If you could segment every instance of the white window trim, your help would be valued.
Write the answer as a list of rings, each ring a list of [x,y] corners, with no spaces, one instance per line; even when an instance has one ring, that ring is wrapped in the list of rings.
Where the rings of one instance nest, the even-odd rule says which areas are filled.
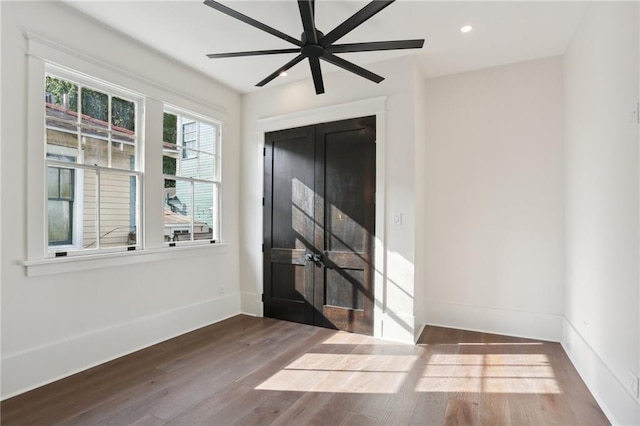
[[[74,50],[32,33],[24,33],[27,43],[27,171],[29,178],[26,183],[27,211],[26,215],[27,235],[26,260],[22,261],[27,276],[37,276],[155,261],[164,261],[184,257],[191,257],[226,252],[229,246],[223,239],[222,209],[220,213],[220,240],[213,244],[197,244],[167,248],[162,237],[162,191],[154,191],[146,186],[146,182],[162,178],[162,148],[147,149],[154,140],[162,140],[162,126],[157,129],[150,126],[150,118],[155,114],[161,122],[165,105],[175,105],[174,109],[185,112],[191,116],[201,117],[202,121],[218,124],[220,141],[228,115],[224,109],[195,97],[186,95],[165,85],[106,62],[96,59],[85,53]],[[126,92],[137,93],[143,98],[139,115],[143,123],[136,130],[142,143],[142,151],[139,155],[140,166],[144,173],[138,184],[144,191],[140,220],[144,238],[142,250],[82,255],[69,257],[47,258],[46,217],[43,213],[46,207],[45,142],[45,123],[44,88],[45,64],[69,70],[93,79],[111,83],[117,88],[127,88]],[[220,160],[222,146],[216,153],[220,166],[218,174],[222,176]],[[221,203],[224,198],[219,186],[219,199]]]
[[[164,248],[148,249],[124,253],[120,252],[114,253],[88,254],[90,255],[24,261],[23,264],[26,268],[27,276],[31,277],[95,269],[106,267],[113,267],[150,262],[156,262],[169,261],[182,258],[192,258],[196,256],[207,256],[226,252],[230,246],[225,243],[210,244],[179,246],[168,250]]]

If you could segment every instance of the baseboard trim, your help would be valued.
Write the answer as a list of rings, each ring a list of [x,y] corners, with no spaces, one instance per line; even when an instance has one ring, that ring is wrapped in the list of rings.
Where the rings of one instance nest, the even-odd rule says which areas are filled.
[[[416,326],[414,334],[414,343],[417,344],[421,335],[424,330],[426,326],[426,324],[416,324]]]
[[[640,425],[640,401],[635,400],[618,377],[612,371],[571,322],[563,317],[562,338],[561,344],[578,373],[611,423],[615,425]]]
[[[383,339],[411,344],[415,344],[414,327],[415,316],[401,315],[374,310],[374,336]],[[261,295],[253,292],[241,292],[241,312],[247,315],[263,317],[263,303],[261,299]]]
[[[512,336],[537,339],[549,341],[560,342],[562,335],[562,315],[524,311],[520,310],[468,305],[438,301],[428,301],[424,304],[426,311],[426,324],[430,325]]]
[[[244,314],[259,317],[263,317],[263,304],[261,295],[256,293],[248,292],[241,292],[241,312]]]
[[[399,342],[409,344],[414,344],[414,326],[415,317],[411,315],[401,315],[389,312],[383,312],[378,310],[374,310],[374,337],[380,338],[385,340]]]
[[[2,357],[2,401],[9,398],[142,349],[188,332],[220,321],[240,313],[240,298],[238,293],[231,293],[222,297],[178,308],[75,336],[40,347]]]

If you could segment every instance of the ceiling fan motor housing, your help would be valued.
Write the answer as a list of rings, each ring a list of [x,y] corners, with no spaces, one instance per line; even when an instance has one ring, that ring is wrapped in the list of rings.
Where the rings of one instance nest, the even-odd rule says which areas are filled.
[[[307,41],[305,33],[302,33],[301,38],[301,42],[304,44],[301,48],[301,54],[306,57],[317,58],[323,56],[325,52],[325,48],[320,42],[320,41],[324,35],[321,31],[315,29],[316,35],[316,39],[318,40],[318,44],[310,43],[312,42]]]

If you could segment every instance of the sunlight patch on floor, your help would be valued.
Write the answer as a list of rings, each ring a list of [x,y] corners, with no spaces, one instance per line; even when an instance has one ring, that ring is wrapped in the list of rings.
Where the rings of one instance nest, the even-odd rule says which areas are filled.
[[[398,393],[408,373],[374,372],[355,371],[357,372],[337,371],[295,370],[282,370],[255,388],[257,390],[314,392],[380,394]]]
[[[285,368],[288,370],[319,370],[342,371],[394,372],[409,372],[419,356],[407,355],[386,355],[334,354],[308,353],[303,355]]]
[[[419,356],[411,355],[333,354],[308,353],[303,355],[255,388],[259,390],[293,391],[306,392],[359,393],[368,394],[372,393],[387,394],[398,392]]]
[[[521,342],[517,343],[456,343],[456,345],[461,346],[540,346],[544,344],[541,342],[534,342],[528,343]]]
[[[379,339],[375,339],[369,336],[352,333],[344,332],[338,332],[325,340],[322,344],[334,344],[357,345],[375,344],[376,346],[387,345],[396,345],[399,343],[390,341],[386,341]]]
[[[558,384],[553,370],[546,355],[542,354],[433,354],[416,386],[415,390],[419,392],[511,393],[544,394],[557,394],[562,392]]]

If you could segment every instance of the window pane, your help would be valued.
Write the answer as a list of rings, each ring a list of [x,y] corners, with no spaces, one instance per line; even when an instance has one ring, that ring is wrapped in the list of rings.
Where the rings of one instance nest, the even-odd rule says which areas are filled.
[[[198,152],[188,149],[182,149],[182,159],[179,172],[178,170],[179,176],[186,177],[198,177]]]
[[[108,141],[104,139],[87,136],[82,136],[83,163],[89,165],[108,167]]]
[[[135,103],[115,97],[112,97],[112,122],[113,130],[122,131],[120,132],[134,134],[135,130]]]
[[[213,189],[214,185],[211,183],[194,182],[194,239],[212,239],[213,219]]]
[[[76,205],[76,212],[74,216],[77,223],[75,227],[80,233],[77,237],[79,248],[86,249],[97,249],[98,234],[97,217],[97,176],[95,171],[89,170],[75,169],[76,197],[74,204]]]
[[[66,114],[62,114],[58,112],[47,106],[46,111],[46,126],[49,128],[61,129],[73,134],[77,134],[77,126],[75,122],[68,121],[64,118]]]
[[[195,140],[196,138],[196,132],[197,126],[196,128],[197,123],[193,121],[189,122],[185,122],[183,125],[183,141]]]
[[[78,88],[76,84],[50,76],[46,76],[45,87],[45,103],[53,111],[72,111],[77,112],[77,98]],[[53,108],[56,106],[61,108]],[[76,113],[73,117],[77,117]]]
[[[108,95],[94,90],[82,87],[81,92],[81,97],[82,103],[81,108],[83,116],[82,117],[82,123],[106,128],[108,125]]]
[[[215,160],[214,156],[208,153],[200,152],[199,155],[199,178],[204,179],[208,179],[213,180],[215,177],[215,164],[214,160]]]
[[[214,154],[216,151],[216,128],[211,125],[204,123],[199,123],[200,131],[199,138],[200,136],[199,150]]]
[[[72,240],[72,202],[60,200],[48,200],[48,237],[49,245],[71,244]]]
[[[169,179],[165,179],[164,231],[164,235],[165,241],[182,241],[191,239],[191,186],[190,182],[181,181]]]
[[[112,162],[111,167],[114,168],[126,170],[135,170],[135,146],[129,145],[122,143],[116,142],[112,142]]]
[[[112,140],[113,142],[122,143],[134,146],[136,142],[136,140],[135,136],[117,132],[113,132],[112,135]]]
[[[99,196],[100,206],[100,248],[123,247],[131,244],[136,231],[136,177],[122,173],[115,173],[102,170],[100,174]]]
[[[163,174],[172,175],[176,175],[177,171],[177,161],[178,151],[169,149],[163,149]]]
[[[59,169],[55,167],[49,167],[47,173],[47,178],[48,198],[59,198],[59,181],[58,179]]]
[[[72,133],[48,129],[46,133],[47,141],[47,152],[48,156],[51,154],[58,154],[61,152],[57,147],[71,148],[75,151],[71,151],[65,150],[65,152],[69,152],[74,154],[74,157],[77,156],[77,152],[78,142],[77,133]],[[65,159],[60,159],[60,161],[68,161]]]
[[[59,197],[64,199],[73,200],[73,170],[61,168],[59,170],[60,179],[59,192],[60,192]]]
[[[175,145],[177,142],[177,116],[173,114],[167,113],[165,111],[163,121],[163,141]]]
[[[191,182],[177,180],[175,189],[176,198],[177,202],[181,204],[181,208],[178,212],[181,216],[177,218],[173,217],[173,221],[176,221],[178,226],[173,228],[174,236],[178,236],[177,241],[192,240],[190,227],[193,210],[192,190],[192,186]]]

